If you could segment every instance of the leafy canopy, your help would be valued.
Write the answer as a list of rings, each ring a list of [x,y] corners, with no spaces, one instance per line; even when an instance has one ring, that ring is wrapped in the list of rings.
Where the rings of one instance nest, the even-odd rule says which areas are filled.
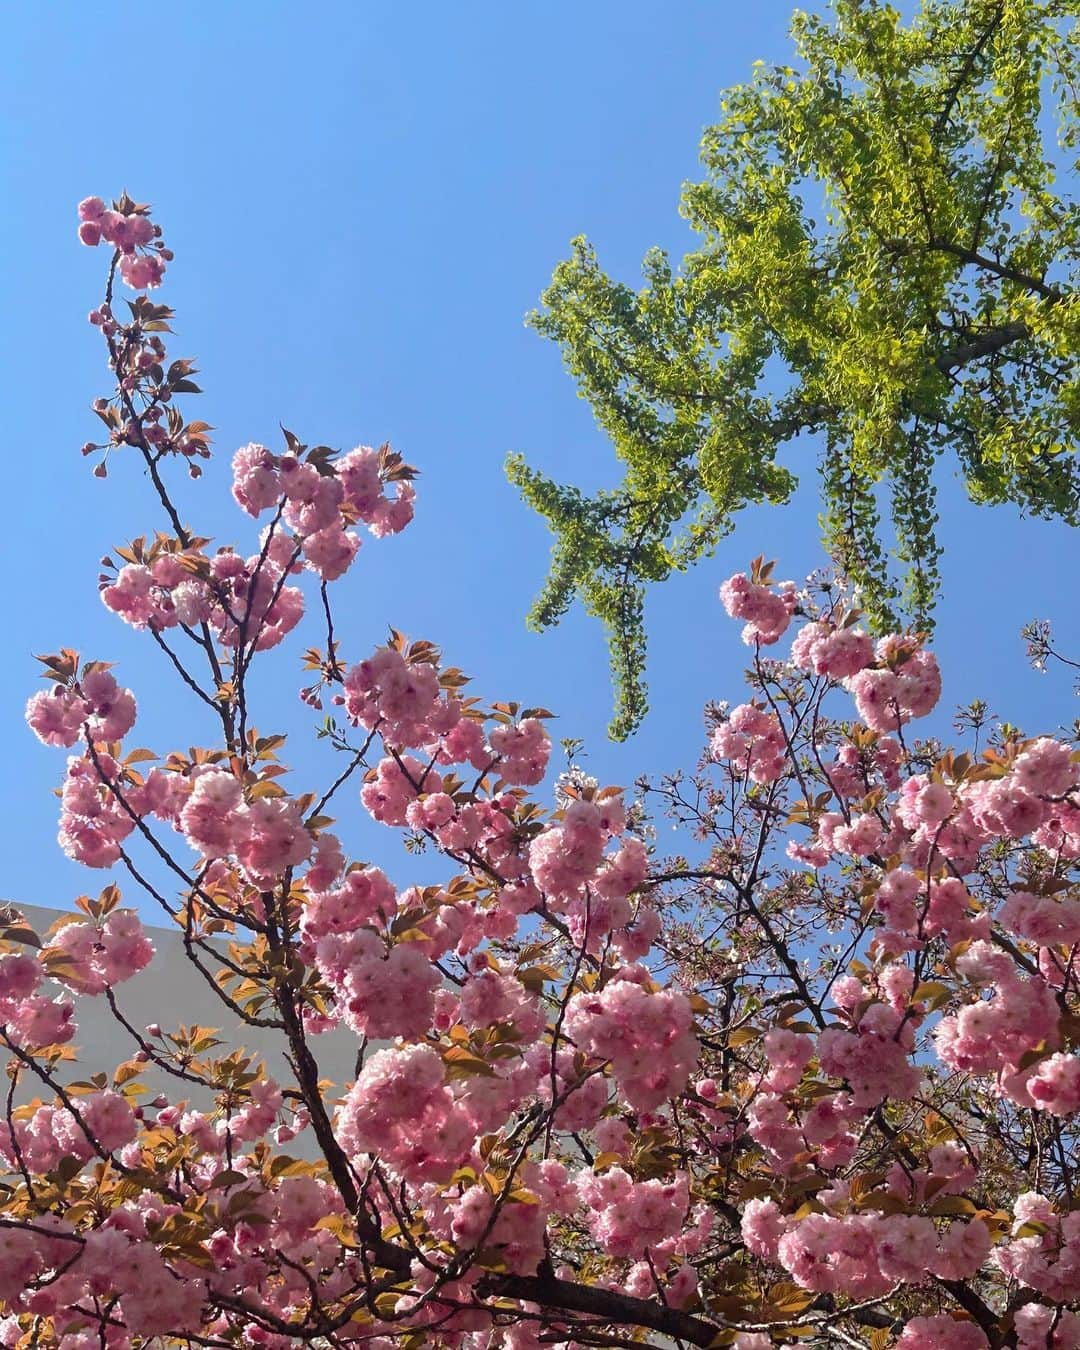
[[[702,241],[677,270],[662,250],[649,251],[640,291],[609,278],[583,237],[556,270],[532,325],[555,342],[626,469],[621,485],[590,497],[510,457],[508,475],[555,533],[551,572],[529,616],[536,629],[556,624],[575,597],[608,628],[617,701],[612,735],[629,735],[646,712],[643,588],[710,555],[747,503],[785,503],[798,483],[793,469],[813,446],[821,479],[825,541],[878,629],[906,620],[927,629],[940,580],[934,465],[942,451],[954,455],[972,499],[1075,522],[1080,514],[1080,478],[1073,454],[1080,404],[1075,276],[1080,225],[1076,202],[1057,186],[1052,158],[1072,164],[1077,146],[1077,0],[926,0],[910,25],[879,0],[834,0],[830,18],[794,15],[795,64],[756,67],[750,81],[726,92],[720,121],[703,135],[704,181],[685,186],[681,210]],[[882,540],[882,512],[896,532],[892,548]]]

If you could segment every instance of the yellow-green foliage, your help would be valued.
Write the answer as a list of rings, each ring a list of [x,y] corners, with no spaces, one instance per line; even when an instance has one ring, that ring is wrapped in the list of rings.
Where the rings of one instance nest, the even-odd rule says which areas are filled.
[[[627,735],[645,714],[643,587],[708,555],[747,503],[785,502],[797,481],[779,454],[796,441],[788,462],[813,441],[823,486],[823,526],[832,555],[858,584],[871,619],[879,626],[904,618],[927,628],[939,580],[933,469],[939,454],[954,456],[972,499],[1077,521],[1080,493],[1074,442],[1080,411],[1080,314],[1074,293],[1080,219],[1075,202],[1055,182],[1055,167],[1074,168],[1077,133],[1077,0],[926,0],[910,26],[878,0],[836,0],[827,18],[796,14],[793,65],[755,68],[751,81],[726,92],[722,120],[703,137],[704,181],[686,186],[681,209],[702,242],[677,271],[658,249],[647,255],[640,291],[609,279],[582,238],[556,270],[532,324],[555,341],[626,469],[622,484],[591,499],[510,458],[508,473],[556,535],[551,574],[530,615],[537,628],[555,623],[576,596],[609,630],[618,703],[611,733]],[[900,576],[882,539],[878,503],[888,498]]]

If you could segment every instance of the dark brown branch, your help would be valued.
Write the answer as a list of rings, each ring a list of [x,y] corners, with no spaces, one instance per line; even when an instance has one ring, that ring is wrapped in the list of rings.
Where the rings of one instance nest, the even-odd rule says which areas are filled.
[[[1016,342],[1031,337],[1031,330],[1025,321],[1016,320],[989,330],[970,342],[959,345],[941,354],[935,364],[942,373],[947,374],[985,356],[992,355]]]
[[[935,238],[930,240],[926,246],[930,251],[943,252],[958,259],[968,265],[978,267],[1003,279],[1008,280],[1049,300],[1061,299],[1062,292],[1039,278],[988,257],[975,251],[945,240]]]
[[[960,96],[987,44],[997,31],[1001,24],[1003,16],[1003,4],[999,2],[995,7],[991,20],[974,46],[966,53],[959,72],[946,93],[945,101],[935,121],[931,135],[931,142],[936,144],[945,131],[952,113]]]
[[[538,1304],[544,1309],[585,1314],[615,1325],[645,1327],[700,1347],[710,1346],[719,1328],[711,1323],[653,1301],[641,1299],[596,1286],[580,1284],[547,1276],[493,1275],[482,1278],[476,1290],[481,1296],[513,1298]]]

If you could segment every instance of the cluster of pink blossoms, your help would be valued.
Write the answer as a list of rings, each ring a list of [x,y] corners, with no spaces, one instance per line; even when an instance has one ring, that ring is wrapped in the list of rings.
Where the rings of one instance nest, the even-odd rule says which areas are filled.
[[[349,668],[344,677],[344,693],[338,698],[352,724],[379,731],[384,743],[397,749],[422,749],[433,765],[467,764],[480,773],[496,768],[507,785],[534,786],[546,772],[551,742],[541,722],[533,716],[514,724],[496,724],[486,738],[483,720],[440,683],[440,675],[429,648],[422,657],[410,659],[394,646],[386,646]],[[441,778],[418,767],[414,778],[428,796],[441,792]]]
[[[1080,767],[1069,748],[1053,738],[1042,737],[1026,744],[1000,777],[965,783],[957,795],[957,808],[945,827],[945,835],[957,833],[974,848],[1004,834],[1019,839],[1029,834],[1034,844],[1069,859],[1080,857],[1080,809],[1070,797],[1080,778]]]
[[[345,677],[342,703],[351,723],[373,731],[377,726],[386,741],[400,748],[414,748],[434,743],[451,735],[462,721],[463,709],[458,701],[441,693],[438,667],[428,660],[410,660],[394,646],[381,647],[368,658],[352,665]],[[478,724],[461,729],[452,750],[444,749],[443,763],[462,762],[483,751],[482,729]],[[469,732],[478,733],[475,747],[463,739]],[[489,759],[476,767],[486,768]]]
[[[496,1196],[484,1186],[473,1185],[467,1188],[452,1208],[452,1215],[446,1236],[466,1250],[486,1245],[498,1250],[508,1270],[520,1274],[532,1274],[544,1256],[548,1209],[546,1205],[509,1201],[495,1213]]]
[[[519,1184],[524,1189],[496,1209],[494,1194],[483,1185],[464,1183],[456,1198],[432,1183],[443,1182],[456,1167],[483,1167],[475,1139],[486,1123],[482,1105],[494,1092],[501,1116],[528,1095],[528,1087],[509,1097],[489,1080],[448,1083],[440,1057],[426,1044],[379,1051],[369,1059],[339,1113],[334,1129],[350,1157],[376,1149],[384,1165],[418,1188],[431,1231],[466,1248],[480,1246],[497,1249],[508,1270],[531,1274],[544,1253],[544,1235],[550,1215],[574,1216],[583,1211],[600,1249],[622,1260],[649,1257],[660,1272],[701,1250],[711,1230],[711,1215],[706,1207],[691,1207],[687,1175],[678,1173],[671,1181],[635,1181],[619,1166],[600,1174],[585,1169],[572,1178],[564,1164],[553,1159],[523,1164]],[[672,1275],[688,1300],[697,1284],[688,1269]],[[634,1283],[646,1284],[647,1264],[630,1272]],[[532,1073],[525,1074],[526,1083],[536,1084]]]
[[[837,1093],[822,1098],[798,1120],[793,1119],[789,1106],[780,1094],[764,1092],[754,1098],[747,1111],[747,1133],[761,1147],[774,1171],[781,1175],[793,1172],[797,1166],[796,1159],[813,1156],[819,1166],[828,1168],[843,1167],[853,1156],[858,1140],[856,1128],[862,1116],[849,1094]]]
[[[1048,1346],[1055,1350],[1080,1350],[1080,1314],[1061,1307],[1054,1308],[1035,1302],[1031,1302],[1018,1309],[1014,1315],[1014,1326],[1017,1350],[1045,1350]]]
[[[943,1314],[933,1316],[915,1317],[907,1323],[896,1344],[898,1350],[987,1350],[989,1343],[983,1331],[972,1321]]]
[[[271,886],[285,869],[302,863],[311,853],[312,840],[297,803],[287,797],[244,799],[242,784],[231,772],[211,768],[193,779],[189,796],[180,814],[180,827],[189,844],[208,860],[234,856],[252,885],[258,887]]]
[[[135,828],[136,822],[120,801],[116,788],[120,767],[110,755],[98,749],[95,756],[70,757],[61,791],[61,810],[58,835],[60,846],[69,857],[87,866],[98,868],[111,866],[120,859],[120,846]]]
[[[998,921],[1008,930],[1024,940],[1040,947],[1062,946],[1071,947],[1080,942],[1080,898],[1064,895],[1039,895],[1018,889],[1010,895],[997,913]]]
[[[538,996],[526,990],[510,969],[502,969],[492,964],[493,959],[486,951],[477,953],[470,963],[470,970],[456,996],[456,1012],[463,1026],[476,1030],[501,1025],[512,1029],[518,1045],[527,1045],[538,1040],[546,1028],[547,1020]]]
[[[486,954],[479,957],[454,994],[444,987],[434,964],[451,950],[464,960],[492,931],[501,931],[505,916],[497,909],[480,909],[473,903],[434,902],[428,906],[414,888],[399,895],[379,868],[353,868],[335,885],[341,870],[318,860],[304,877],[308,892],[301,922],[301,957],[319,971],[335,998],[326,1026],[342,1020],[360,1035],[374,1038],[421,1039],[432,1025],[446,1029],[458,1022],[476,1029],[501,1024],[511,1028],[519,1045],[532,1044],[544,1031],[545,1021],[537,997],[527,992],[513,975],[494,968]],[[389,935],[399,916],[410,915],[409,938],[394,942]],[[325,854],[335,853],[338,846],[330,835],[319,838]],[[312,890],[313,876],[328,889]],[[324,1029],[311,1021],[309,1030]]]
[[[104,868],[119,861],[121,846],[143,817],[154,815],[182,833],[189,845],[208,861],[234,857],[251,886],[271,886],[287,868],[302,864],[312,852],[313,840],[297,802],[284,796],[245,798],[243,784],[231,772],[208,765],[186,774],[155,769],[142,781],[126,782],[118,763],[100,747],[91,755],[70,758],[61,793],[60,843],[67,855],[89,867]]]
[[[180,626],[190,629],[207,625],[225,648],[247,645],[259,652],[276,646],[296,625],[304,614],[303,592],[285,580],[306,566],[324,581],[336,580],[348,569],[359,547],[359,539],[349,527],[362,520],[377,537],[400,532],[412,520],[414,495],[408,470],[392,452],[359,447],[337,461],[303,461],[292,453],[276,456],[262,445],[251,444],[238,450],[233,460],[235,499],[252,516],[279,505],[280,510],[264,535],[259,552],[246,558],[227,548],[208,558],[193,547],[181,551],[155,547],[146,560],[126,563],[101,590],[103,603],[133,627],[161,632]],[[396,482],[396,496],[387,496],[386,482]],[[139,434],[152,438],[153,426],[143,426]]]
[[[189,1107],[186,1102],[166,1103],[158,1109],[155,1124],[159,1127],[175,1128],[179,1136],[189,1141],[195,1156],[204,1156],[201,1174],[211,1178],[217,1160],[228,1150],[234,1150],[246,1143],[259,1140],[277,1126],[283,1103],[283,1095],[280,1087],[271,1077],[263,1076],[250,1084],[247,1090],[247,1099],[241,1107],[214,1119],[211,1114]],[[277,1129],[276,1136],[279,1140],[291,1137]]]
[[[879,733],[895,731],[912,719],[924,716],[936,705],[941,693],[941,678],[936,658],[933,653],[921,647],[916,639],[893,635],[880,640],[875,647],[876,665],[867,667],[846,678],[843,683],[853,697],[860,716],[871,730]]]
[[[854,857],[868,857],[878,851],[887,833],[879,818],[873,813],[850,812],[846,817],[843,813],[825,811],[817,818],[817,844],[825,855],[850,855]]]
[[[776,780],[784,770],[786,748],[784,735],[779,718],[749,702],[733,709],[728,719],[714,730],[710,744],[711,755],[718,760],[729,759],[735,769],[757,783],[768,783]]]
[[[159,286],[165,273],[165,264],[172,254],[159,243],[160,229],[151,221],[147,212],[126,199],[119,204],[125,209],[107,209],[102,198],[91,196],[78,203],[79,239],[84,245],[95,247],[103,241],[111,245],[121,254],[120,273],[126,284],[136,290]]]
[[[314,963],[334,995],[341,1017],[358,1035],[380,1040],[395,1036],[421,1039],[433,1021],[435,992],[441,981],[421,943],[405,942],[388,947],[380,936],[368,928],[346,934],[329,934],[317,940]]]
[[[475,1132],[465,1108],[455,1100],[446,1081],[443,1061],[435,1050],[422,1043],[377,1051],[368,1060],[339,1111],[335,1125],[337,1138],[350,1157],[374,1152],[404,1179],[411,1182],[444,1181],[467,1159],[475,1144]]]
[[[932,1219],[921,1215],[860,1213],[811,1213],[800,1219],[785,1217],[770,1198],[747,1201],[742,1218],[742,1235],[749,1251],[760,1258],[783,1267],[801,1287],[820,1293],[842,1292],[859,1299],[881,1297],[898,1284],[919,1285],[935,1277],[951,1280],[969,1279],[981,1268],[991,1253],[991,1237],[986,1224],[980,1218],[952,1221],[939,1230]],[[846,1204],[845,1187],[835,1188],[841,1210]]]
[[[822,622],[812,622],[803,626],[792,643],[791,659],[796,666],[807,672],[839,681],[851,677],[873,664],[875,654],[872,639],[862,630],[849,626],[836,626]]]
[[[924,716],[932,710],[940,697],[942,683],[935,654],[916,645],[915,640],[901,637],[886,637],[876,645],[877,667],[867,668],[843,681],[853,697],[859,714],[871,731],[882,732],[894,731],[912,719]]]
[[[859,1107],[877,1104],[889,1097],[898,1100],[909,1098],[918,1090],[922,1077],[907,1057],[914,1048],[915,1024],[918,1018],[878,1001],[868,1008],[851,1031],[830,1026],[818,1036],[817,1053],[823,1072],[851,1084],[854,1104]]]
[[[1005,1274],[1056,1302],[1074,1301],[1080,1282],[1080,1211],[1074,1209],[1061,1215],[1050,1200],[1037,1192],[1025,1192],[1018,1197],[1013,1207],[1014,1221],[1012,1239],[998,1247],[994,1253],[994,1261]],[[1025,1236],[1025,1225],[1038,1224],[1040,1231]]]
[[[13,1042],[28,1049],[67,1042],[75,1034],[74,1005],[64,998],[51,999],[39,991],[46,974],[40,962],[27,954],[11,952],[0,955],[0,1024],[6,1028],[6,1033]]]
[[[116,1153],[136,1139],[137,1121],[133,1108],[123,1096],[112,1090],[93,1092],[78,1099],[78,1117],[64,1106],[40,1105],[28,1121],[16,1121],[14,1135],[5,1122],[0,1123],[0,1154],[12,1168],[17,1167],[16,1147],[24,1154],[29,1166],[41,1173],[53,1171],[63,1157],[71,1157],[84,1162],[96,1155]]]
[[[853,1158],[867,1110],[884,1101],[914,1096],[923,1077],[911,1060],[917,1031],[925,1016],[911,969],[898,958],[939,938],[953,945],[956,973],[978,997],[938,1020],[932,1038],[942,1063],[960,1073],[993,1075],[998,1091],[1021,1106],[1065,1117],[1080,1111],[1080,1057],[1061,1050],[1060,1008],[1054,991],[1067,983],[1071,948],[1080,938],[1080,903],[1070,894],[1015,890],[995,913],[972,900],[962,878],[994,839],[1030,839],[1065,858],[1080,856],[1080,817],[1071,797],[1080,781],[1080,763],[1069,747],[1048,737],[1022,743],[984,769],[948,780],[927,772],[901,779],[901,745],[888,734],[930,711],[941,693],[936,660],[912,639],[891,636],[875,644],[860,630],[822,620],[806,625],[793,641],[794,665],[845,686],[872,736],[854,735],[824,772],[840,803],[863,798],[874,809],[817,811],[811,844],[788,846],[789,855],[820,869],[835,859],[889,860],[870,895],[880,923],[869,948],[879,961],[871,979],[845,975],[832,984],[841,1021],[812,1036],[775,1028],[764,1039],[767,1072],[747,1111],[745,1128],[781,1176],[805,1167],[841,1168]],[[744,1209],[743,1235],[752,1253],[781,1265],[803,1287],[861,1298],[884,1295],[893,1283],[919,1283],[932,1273],[943,1279],[970,1279],[991,1253],[990,1232],[978,1218],[939,1229],[927,1216],[850,1213],[843,1182],[819,1194],[827,1213],[786,1218],[773,1200],[753,1201]],[[1033,1213],[1017,1215],[1049,1226],[1045,1236],[1019,1238],[994,1254],[1002,1269],[1050,1298],[1062,1299],[1076,1259],[1070,1224],[1033,1199]],[[976,1178],[970,1162],[938,1145],[933,1171],[891,1169],[886,1184],[905,1204],[922,1205],[930,1194],[958,1194]],[[754,734],[767,733],[771,714],[746,704],[714,736],[714,755],[759,781],[774,781],[787,767],[782,757],[776,772],[753,773]],[[971,1321],[944,1317],[911,1320],[899,1346],[986,1346],[985,1334]],[[766,602],[761,588],[742,576],[727,583],[727,607],[737,618],[757,613],[771,637],[780,627],[787,591]],[[1037,950],[1037,972],[989,941],[994,921]],[[844,1088],[806,1101],[791,1095],[812,1063]],[[1049,1310],[1033,1304],[1016,1325],[1019,1345],[1029,1345],[1048,1324]],[[1072,1313],[1054,1322],[1055,1345],[1073,1344]],[[717,1142],[730,1141],[722,1110],[715,1110]],[[714,1085],[701,1084],[706,1117]],[[882,803],[879,788],[898,793],[890,806]],[[944,860],[953,874],[939,875]]]
[[[838,681],[853,695],[860,717],[873,732],[890,732],[931,710],[941,694],[940,674],[934,655],[921,647],[918,640],[900,635],[887,636],[874,644],[865,632],[848,624],[838,625],[820,619],[805,625],[793,640],[791,660],[800,669]],[[773,644],[786,632],[798,601],[793,583],[784,583],[777,592],[739,572],[724,582],[719,593],[729,616],[749,620],[742,636],[747,643]]]
[[[203,1324],[205,1298],[211,1291],[235,1299],[254,1287],[265,1287],[266,1297],[283,1311],[308,1289],[298,1264],[287,1286],[266,1287],[265,1280],[276,1264],[274,1250],[284,1247],[295,1261],[326,1272],[325,1295],[355,1286],[360,1264],[342,1266],[339,1240],[317,1226],[329,1215],[342,1212],[341,1198],[329,1184],[307,1176],[287,1177],[268,1190],[251,1158],[233,1154],[232,1171],[242,1184],[231,1195],[244,1220],[217,1228],[207,1243],[214,1266],[191,1268],[184,1277],[157,1249],[152,1236],[182,1212],[180,1205],[148,1189],[118,1205],[97,1226],[78,1232],[65,1215],[44,1214],[25,1230],[5,1228],[0,1239],[0,1296],[11,1309],[42,1317],[61,1315],[70,1322],[73,1310],[103,1297],[123,1319],[127,1334],[109,1338],[109,1345],[130,1346],[129,1336],[156,1337],[195,1331]],[[121,1167],[138,1168],[144,1159],[137,1133],[140,1115],[119,1093],[107,1090],[78,1097],[77,1114],[62,1106],[42,1105],[14,1127],[0,1126],[0,1153],[13,1171],[23,1166],[44,1176],[67,1158],[90,1163],[96,1158],[113,1156]],[[187,1153],[186,1169],[192,1185],[209,1189],[220,1174],[227,1145],[233,1150],[266,1134],[283,1105],[281,1090],[269,1079],[252,1083],[249,1102],[218,1122],[181,1104],[160,1107],[154,1128],[173,1137]],[[85,1338],[72,1335],[67,1339],[82,1346]]]
[[[677,1173],[671,1181],[652,1180],[636,1183],[622,1167],[612,1167],[602,1174],[583,1172],[578,1183],[579,1194],[590,1215],[590,1229],[602,1250],[613,1257],[636,1259],[680,1235],[690,1208],[688,1180],[685,1174]]]
[[[444,804],[443,779],[437,771],[410,755],[385,756],[368,775],[361,792],[361,802],[375,820],[393,827],[407,824],[410,807],[416,803],[413,817],[419,827],[437,829],[455,817],[456,809],[451,798]]]
[[[876,738],[871,745],[843,745],[827,772],[830,789],[844,801],[866,796],[879,786],[900,792],[888,811],[853,813],[847,809],[819,812],[813,840],[788,843],[789,857],[822,868],[835,856],[869,857],[896,855],[912,870],[923,870],[936,854],[962,872],[974,866],[982,848],[998,837],[1031,838],[1033,843],[1068,858],[1080,857],[1080,809],[1069,797],[1080,779],[1080,764],[1067,745],[1046,736],[1024,744],[1005,764],[951,785],[921,773],[899,782],[900,744],[887,734],[930,712],[940,697],[941,681],[936,659],[913,638],[893,634],[874,645],[860,630],[819,620],[806,625],[793,640],[792,659],[796,666],[839,682],[853,697],[858,714]],[[917,889],[900,893],[905,874],[882,888],[880,907],[889,922],[878,942],[894,951],[910,949],[939,934],[957,941],[985,935],[971,919],[957,890],[930,888],[921,909],[915,904]],[[760,783],[774,781],[784,767],[781,730],[771,714],[750,704],[738,707],[714,735],[713,754]],[[1040,900],[1014,916],[1028,929],[1020,934],[1045,947],[1067,940],[1073,929],[1072,902]],[[724,584],[739,595],[769,592],[740,574]],[[787,591],[773,597],[777,614],[786,602]]]
[[[687,997],[676,989],[651,989],[648,972],[641,966],[619,969],[600,992],[575,994],[567,1004],[564,1025],[568,1036],[580,1050],[609,1062],[622,1097],[638,1111],[651,1111],[683,1090],[698,1060],[699,1044],[693,1029],[691,1008]]]
[[[893,810],[894,842],[904,845],[905,861],[924,867],[931,854],[936,852],[964,871],[972,867],[983,847],[1001,837],[1021,839],[1029,835],[1033,843],[1068,858],[1080,856],[1080,811],[1067,798],[1080,779],[1080,767],[1067,746],[1046,736],[1025,744],[1013,758],[951,785],[924,775],[914,775],[905,782]]]
[[[74,1005],[63,996],[51,997],[39,991],[48,977],[80,994],[95,995],[124,982],[146,967],[153,956],[153,948],[137,915],[132,910],[113,910],[101,923],[66,922],[57,931],[51,945],[38,956],[20,952],[0,953],[0,1023],[13,1043],[29,1048],[66,1043],[75,1034]]]
[[[827,767],[828,782],[834,794],[845,800],[867,797],[879,784],[892,791],[901,785],[900,769],[903,753],[900,743],[893,737],[878,735],[871,745],[860,747],[850,743],[839,746],[834,762]]]
[[[280,518],[294,533],[287,546],[304,556],[309,568],[326,581],[336,580],[348,569],[361,543],[348,526],[361,520],[376,538],[399,533],[413,518],[414,491],[409,481],[398,480],[395,497],[386,495],[387,453],[360,446],[335,461],[320,462],[302,461],[292,453],[276,456],[264,446],[252,443],[238,450],[233,458],[233,495],[240,507],[254,517],[281,504]]]
[[[126,981],[144,969],[153,958],[154,948],[134,910],[114,909],[101,923],[67,922],[55,934],[53,949],[63,956],[63,965],[56,977],[77,993],[95,995]]]
[[[1071,1097],[1073,1076],[1047,1060],[1023,1071],[1019,1066],[1027,1053],[1045,1046],[1055,1048],[1059,1042],[1060,1011],[1052,988],[1041,976],[1022,977],[1011,957],[986,940],[974,941],[957,960],[957,972],[966,977],[979,993],[988,990],[991,996],[963,1006],[957,1013],[943,1017],[934,1030],[935,1047],[941,1060],[950,1067],[966,1073],[997,1075],[1001,1091],[1024,1106],[1035,1106],[1039,1100],[1029,1094],[1029,1083],[1055,1105],[1055,1096]]]
[[[197,555],[163,552],[150,563],[131,563],[121,567],[114,581],[102,587],[101,595],[104,605],[136,629],[168,630],[180,626],[196,629],[206,623],[224,646],[235,647],[246,641],[258,652],[274,647],[296,626],[304,612],[303,592],[297,587],[284,584],[284,577],[298,567],[292,544],[283,534],[275,534],[265,552],[247,558],[226,549],[207,559]]]
[[[95,668],[84,674],[78,683],[71,685],[56,684],[31,696],[26,706],[26,721],[42,743],[52,746],[70,747],[81,737],[84,726],[91,740],[105,742],[118,741],[130,731],[136,721],[136,702],[130,690],[121,688],[107,669]]]
[[[593,801],[581,798],[568,802],[561,820],[542,831],[529,845],[528,864],[533,886],[544,893],[549,911],[567,916],[572,937],[594,954],[610,935],[620,956],[631,963],[646,955],[660,927],[655,910],[640,898],[635,909],[630,898],[644,883],[649,865],[643,841],[626,831],[626,812],[622,797],[615,793],[600,793]],[[618,842],[614,853],[604,853],[610,842]]]
[[[120,845],[136,826],[132,812],[126,809],[117,792],[119,767],[110,754],[100,747],[95,754],[70,758],[62,788],[59,842],[68,856],[89,866],[106,867],[120,859]],[[119,740],[131,730],[136,718],[136,703],[130,690],[120,688],[108,669],[91,665],[78,677],[32,695],[26,706],[26,720],[39,739],[47,745],[71,747],[83,734],[91,744],[101,745]]]
[[[296,801],[282,796],[245,800],[242,783],[230,772],[207,765],[188,775],[154,770],[142,783],[123,785],[118,764],[100,748],[92,756],[71,758],[61,793],[60,843],[69,856],[91,867],[108,867],[120,858],[120,845],[133,832],[140,817],[154,815],[181,831],[190,846],[208,861],[234,856],[251,886],[272,885],[286,868],[301,864],[311,853],[313,842]]]
[[[720,588],[720,597],[726,611],[732,618],[747,620],[742,636],[747,646],[756,643],[770,645],[778,641],[787,629],[797,604],[796,589],[793,582],[784,582],[776,593],[766,585],[757,583],[740,572],[725,581]]]
[[[566,915],[572,934],[592,951],[612,932],[619,950],[629,961],[647,953],[659,928],[654,910],[643,904],[633,905],[630,898],[646,879],[647,859],[643,843],[626,831],[626,810],[619,795],[571,801],[559,819],[538,835],[524,852],[513,822],[518,799],[510,793],[494,799],[459,802],[445,790],[441,769],[463,762],[479,772],[496,771],[504,783],[519,787],[534,784],[545,772],[550,751],[549,737],[537,717],[496,724],[486,737],[484,721],[442,684],[427,652],[423,659],[408,659],[396,648],[384,648],[346,672],[344,705],[352,722],[380,732],[394,753],[383,758],[368,775],[360,797],[375,820],[427,832],[448,852],[479,852],[510,883],[500,899],[509,924],[505,937],[516,926],[512,917],[547,903],[551,911]],[[618,841],[616,852],[604,853],[610,841]],[[406,747],[422,751],[423,758],[402,751]]]

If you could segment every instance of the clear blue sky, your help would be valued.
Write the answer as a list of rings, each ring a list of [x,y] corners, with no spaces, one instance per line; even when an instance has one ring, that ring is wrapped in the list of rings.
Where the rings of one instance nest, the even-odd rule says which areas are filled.
[[[96,560],[113,545],[160,524],[134,458],[116,460],[107,483],[94,481],[77,448],[97,430],[88,402],[108,389],[101,348],[84,315],[98,301],[104,257],[76,245],[74,205],[81,196],[127,190],[153,205],[177,256],[160,296],[178,310],[172,353],[198,357],[206,395],[189,406],[216,427],[218,455],[200,486],[180,489],[189,519],[201,532],[249,547],[254,533],[226,495],[228,457],[253,438],[277,447],[279,421],[313,444],[393,443],[421,469],[418,521],[401,539],[369,544],[336,596],[344,656],[356,660],[383,638],[387,624],[441,643],[448,659],[472,672],[479,695],[545,704],[560,714],[556,735],[586,737],[592,771],[613,782],[694,761],[705,698],[740,698],[744,650],[715,598],[717,583],[761,550],[780,558],[780,575],[800,576],[819,563],[812,448],[805,449],[808,488],[785,511],[749,516],[716,559],[662,587],[650,608],[652,717],[628,747],[605,743],[610,701],[602,634],[578,612],[544,638],[526,633],[522,618],[547,566],[548,536],[503,480],[502,459],[513,448],[562,477],[595,485],[613,474],[612,454],[550,347],[521,323],[574,234],[587,232],[610,270],[633,281],[645,249],[658,242],[679,254],[688,242],[676,212],[680,183],[696,173],[698,135],[717,112],[720,89],[746,76],[753,59],[786,59],[788,0],[661,4],[637,0],[420,6],[202,0],[163,12],[132,3],[5,6],[0,27],[9,59],[0,100],[4,238],[2,372],[9,508],[5,522],[7,637],[0,705],[5,732],[4,815],[8,838],[3,895],[57,907],[108,880],[66,862],[53,843],[63,754],[40,747],[22,726],[22,706],[38,675],[30,654],[69,645],[118,665],[144,710],[135,740],[164,750],[211,734],[148,642],[105,613],[96,595]],[[948,706],[977,694],[1033,732],[1075,715],[1067,681],[1029,672],[1017,633],[1026,618],[1048,615],[1080,650],[1075,600],[1076,536],[1062,527],[971,507],[947,481],[943,528],[947,549],[941,643]],[[267,665],[258,720],[261,730],[303,730],[295,643]],[[355,853],[389,862],[400,885],[414,875],[385,832],[365,824],[353,793],[338,808]],[[304,788],[335,766],[300,733],[286,752]]]

